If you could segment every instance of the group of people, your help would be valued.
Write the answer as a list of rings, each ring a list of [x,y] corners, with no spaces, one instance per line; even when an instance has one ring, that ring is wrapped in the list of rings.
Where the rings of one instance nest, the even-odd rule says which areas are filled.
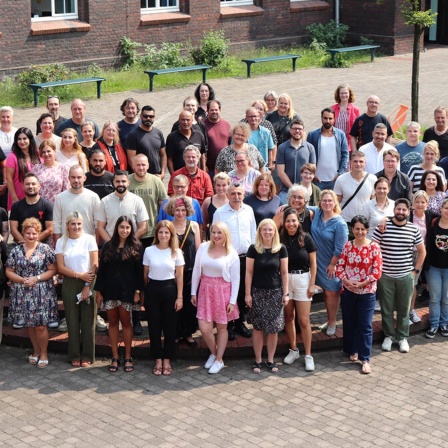
[[[86,105],[79,99],[72,101],[70,119],[59,116],[59,98],[48,97],[47,112],[39,118],[35,136],[29,128],[13,128],[13,111],[9,106],[0,107],[0,141],[3,183],[0,192],[5,210],[0,211],[3,244],[8,241],[10,231],[14,244],[1,246],[6,275],[10,282],[9,323],[16,328],[27,327],[34,351],[27,360],[41,369],[48,365],[48,327],[58,326],[56,282],[62,282],[61,292],[69,338],[68,359],[74,367],[88,367],[95,359],[95,328],[101,311],[107,314],[112,354],[110,372],[118,371],[120,363],[118,348],[120,324],[125,348],[124,371],[134,371],[131,350],[133,334],[142,334],[140,305],[146,311],[154,376],[170,375],[179,340],[193,348],[198,345],[193,336],[199,330],[211,353],[204,366],[213,375],[223,368],[227,342],[239,336],[253,338],[254,355],[253,372],[278,372],[275,356],[279,331],[285,330],[291,347],[283,363],[292,364],[298,357],[296,319],[303,339],[305,371],[314,371],[310,314],[313,295],[322,288],[328,317],[323,329],[330,337],[336,333],[337,312],[342,308],[344,351],[353,362],[361,361],[361,373],[371,373],[372,323],[375,306],[381,308],[384,337],[382,349],[388,352],[396,341],[401,352],[408,352],[409,325],[420,320],[414,305],[418,280],[430,291],[430,326],[426,337],[448,336],[448,296],[447,271],[448,205],[445,167],[448,154],[447,110],[439,106],[435,112],[436,126],[426,130],[421,143],[419,123],[408,123],[406,141],[393,147],[389,142],[393,132],[385,116],[379,113],[380,98],[369,96],[365,114],[354,105],[355,94],[348,84],[340,84],[335,91],[336,104],[321,111],[322,126],[307,133],[289,95],[270,91],[247,107],[245,117],[233,126],[221,116],[221,105],[210,85],[204,82],[183,103],[183,108],[167,139],[154,125],[155,109],[128,98],[120,105],[124,117],[120,122],[107,121],[100,132],[95,122],[86,117]],[[261,361],[266,334],[267,362]],[[163,183],[169,171],[168,187]]]

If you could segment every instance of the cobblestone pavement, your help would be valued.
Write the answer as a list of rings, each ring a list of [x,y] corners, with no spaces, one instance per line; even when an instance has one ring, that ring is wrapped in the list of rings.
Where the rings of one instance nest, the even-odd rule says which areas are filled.
[[[391,353],[382,353],[378,345],[373,348],[372,375],[360,375],[359,366],[348,362],[339,351],[321,352],[315,355],[316,372],[305,373],[302,358],[291,366],[281,365],[279,374],[271,374],[266,370],[257,376],[250,371],[252,359],[229,360],[225,369],[218,375],[209,375],[198,361],[173,363],[174,376],[156,378],[150,373],[152,362],[136,360],[134,373],[128,374],[121,369],[115,375],[108,372],[106,362],[97,362],[89,368],[73,369],[65,361],[65,356],[51,354],[48,368],[41,370],[26,363],[25,349],[0,346],[2,369],[0,384],[0,445],[19,447],[76,447],[80,446],[157,447],[305,447],[410,447],[445,446],[448,435],[446,412],[448,355],[446,343],[439,334],[432,342],[419,334],[410,338],[411,352],[401,355],[395,346]]]

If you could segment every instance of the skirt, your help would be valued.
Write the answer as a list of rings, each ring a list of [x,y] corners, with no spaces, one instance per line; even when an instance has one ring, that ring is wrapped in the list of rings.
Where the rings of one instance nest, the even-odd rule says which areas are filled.
[[[239,311],[237,303],[234,306],[234,311],[227,315],[226,308],[230,301],[231,293],[231,283],[226,281],[221,277],[210,277],[203,275],[201,277],[201,282],[197,299],[197,312],[196,317],[207,322],[215,322],[218,324],[226,324],[230,321],[235,320],[239,318]]]
[[[275,289],[264,289],[252,287],[252,308],[250,308],[247,321],[252,325],[255,330],[263,331],[264,334],[272,334],[280,332],[284,327],[284,308],[282,302],[282,295],[283,293],[281,288]]]

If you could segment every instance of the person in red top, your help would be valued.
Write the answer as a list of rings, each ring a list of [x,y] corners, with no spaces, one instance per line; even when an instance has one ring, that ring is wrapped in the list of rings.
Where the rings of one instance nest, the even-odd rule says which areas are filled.
[[[173,172],[168,185],[168,193],[171,197],[174,193],[172,181],[179,174],[185,175],[189,181],[189,186],[186,195],[197,200],[201,205],[206,198],[214,195],[213,187],[209,175],[198,167],[200,157],[200,153],[196,146],[192,145],[188,145],[183,152],[183,156],[185,163],[185,167]]]
[[[341,303],[343,322],[343,351],[350,355],[350,360],[355,362],[359,359],[362,363],[361,373],[367,374],[371,373],[370,360],[373,333],[372,324],[376,297],[377,281],[381,278],[382,268],[382,259],[380,247],[377,243],[366,238],[369,227],[369,222],[363,215],[357,215],[351,221],[355,239],[346,243],[338,262],[336,274],[343,284],[343,291],[341,297]]]

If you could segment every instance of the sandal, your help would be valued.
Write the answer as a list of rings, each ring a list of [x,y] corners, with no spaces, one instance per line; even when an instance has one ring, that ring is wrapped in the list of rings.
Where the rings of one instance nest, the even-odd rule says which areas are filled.
[[[156,366],[158,365],[154,366],[153,370],[153,374],[156,376],[161,376],[162,374],[162,370],[163,372],[162,366]]]
[[[71,361],[72,368],[73,367],[77,368],[81,367],[81,362],[78,360],[74,360],[76,361]]]
[[[279,369],[278,368],[277,364],[274,362],[266,362],[266,364],[268,368],[271,373],[277,373]]]
[[[162,370],[163,375],[166,376],[171,376],[172,372],[173,371],[171,366],[164,366]]]
[[[35,356],[29,355],[28,359],[28,363],[32,365],[36,365],[37,364],[39,360],[39,356]]]
[[[46,368],[48,366],[49,362],[48,358],[47,360],[38,359],[40,360],[37,363],[37,368]]]
[[[133,362],[132,358],[129,358],[124,360],[124,371],[129,373],[133,371],[134,369]],[[130,363],[132,365],[129,365]],[[127,363],[128,365],[126,365]]]
[[[355,354],[351,354],[350,357],[350,361],[353,362],[357,362],[358,360],[358,353],[353,353]]]
[[[92,363],[93,362],[87,361],[81,361],[81,367],[89,367]]]
[[[362,364],[361,373],[365,374],[369,374],[371,373],[371,369],[370,364],[368,361],[363,361]]]
[[[118,371],[118,367],[120,364],[120,360],[117,358],[112,358],[111,361],[111,365],[109,367],[109,371],[113,373],[117,372]],[[117,365],[114,365],[115,364]]]
[[[257,374],[261,373],[262,365],[262,363],[255,362],[252,367],[252,371]]]

